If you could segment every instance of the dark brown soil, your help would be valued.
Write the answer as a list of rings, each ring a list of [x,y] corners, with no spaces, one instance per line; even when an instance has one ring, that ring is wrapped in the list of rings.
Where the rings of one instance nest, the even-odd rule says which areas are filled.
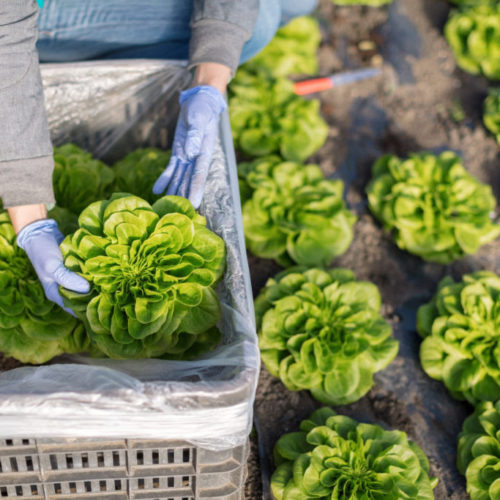
[[[456,468],[456,437],[464,420],[472,408],[451,398],[441,383],[428,379],[420,367],[418,358],[419,338],[415,330],[416,308],[431,297],[439,280],[448,273],[459,279],[463,273],[485,268],[500,273],[500,240],[482,248],[476,255],[446,266],[427,263],[398,249],[369,213],[364,193],[374,159],[385,153],[401,155],[423,150],[438,152],[449,149],[462,155],[466,168],[484,182],[489,183],[500,201],[500,148],[481,124],[481,111],[488,84],[483,78],[469,76],[458,70],[442,32],[449,10],[448,2],[436,0],[397,0],[389,8],[335,7],[330,0],[322,0],[317,13],[323,32],[323,42],[319,53],[321,74],[325,75],[347,68],[379,66],[384,70],[380,78],[321,93],[322,112],[330,127],[328,142],[311,160],[321,165],[325,175],[344,179],[348,204],[359,216],[352,245],[333,265],[353,269],[358,278],[373,281],[380,289],[384,302],[383,313],[394,329],[394,335],[400,342],[400,353],[394,362],[376,377],[376,384],[369,394],[356,403],[336,410],[357,419],[403,430],[424,449],[430,460],[432,473],[440,479],[434,495],[439,499],[466,500],[465,483]],[[255,405],[255,428],[259,436],[261,471],[252,461],[246,490],[247,500],[270,499],[269,480],[273,470],[272,448],[280,435],[297,429],[298,423],[320,405],[307,392],[293,393],[263,367]],[[279,268],[275,264],[248,256],[255,295]]]

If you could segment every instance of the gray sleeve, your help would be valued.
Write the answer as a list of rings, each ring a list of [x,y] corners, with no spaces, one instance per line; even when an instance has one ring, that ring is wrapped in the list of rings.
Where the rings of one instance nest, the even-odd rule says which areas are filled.
[[[44,103],[43,90],[36,49],[38,8],[35,0],[0,0],[0,166],[0,195],[5,207],[29,204],[54,203],[52,184],[53,156]]]
[[[216,62],[229,66],[234,74],[237,69],[243,45],[251,36],[257,18],[259,7],[259,0],[194,0],[194,7],[191,22],[190,65],[192,67],[203,62]]]

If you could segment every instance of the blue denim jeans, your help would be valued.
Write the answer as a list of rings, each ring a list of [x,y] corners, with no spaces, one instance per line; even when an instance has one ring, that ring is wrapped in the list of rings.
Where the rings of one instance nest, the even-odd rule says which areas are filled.
[[[192,0],[88,0],[84,1],[66,0],[45,0],[38,22],[39,34],[37,46],[41,62],[63,62],[96,59],[147,58],[174,59],[188,59],[190,32],[189,22],[192,10]],[[247,61],[265,47],[273,37],[280,25],[285,24],[293,17],[310,13],[316,5],[317,0],[260,0],[260,7],[257,21],[251,37],[244,45],[240,63]]]

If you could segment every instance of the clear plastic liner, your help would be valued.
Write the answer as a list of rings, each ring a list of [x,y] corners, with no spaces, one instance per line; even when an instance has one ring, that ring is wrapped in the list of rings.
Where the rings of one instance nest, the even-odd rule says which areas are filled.
[[[209,227],[225,240],[227,251],[227,269],[218,291],[222,307],[221,329],[224,339],[219,347],[194,361],[169,361],[150,359],[124,361],[95,359],[84,356],[62,356],[49,365],[38,367],[23,367],[0,374],[0,437],[70,438],[103,437],[186,440],[194,445],[216,450],[239,446],[246,441],[252,425],[252,410],[260,364],[248,267],[244,243],[236,167],[228,117],[226,112],[222,117],[219,138],[211,166],[201,212],[206,216]],[[53,142],[57,145],[72,141],[110,163],[136,148],[148,146],[167,147],[176,122],[178,93],[190,82],[190,74],[180,65],[168,61],[135,60],[42,65],[46,104]]]

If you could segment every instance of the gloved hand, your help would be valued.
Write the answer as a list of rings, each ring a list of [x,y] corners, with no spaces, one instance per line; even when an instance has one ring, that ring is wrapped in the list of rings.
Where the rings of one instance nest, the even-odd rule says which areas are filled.
[[[58,228],[56,221],[52,219],[44,219],[29,224],[20,231],[17,237],[17,243],[27,254],[41,282],[47,298],[57,304],[70,314],[75,315],[71,309],[65,307],[58,290],[58,284],[77,293],[87,293],[90,289],[89,283],[82,277],[68,270],[63,263],[63,258],[59,246],[64,237]]]
[[[221,93],[213,87],[208,85],[202,85],[183,91],[180,96],[181,108],[173,142],[172,155],[168,165],[153,186],[153,193],[158,195],[166,191],[166,195],[177,195],[189,198],[195,208],[199,207],[203,197],[205,185],[217,135],[220,113],[226,109],[227,105]]]

